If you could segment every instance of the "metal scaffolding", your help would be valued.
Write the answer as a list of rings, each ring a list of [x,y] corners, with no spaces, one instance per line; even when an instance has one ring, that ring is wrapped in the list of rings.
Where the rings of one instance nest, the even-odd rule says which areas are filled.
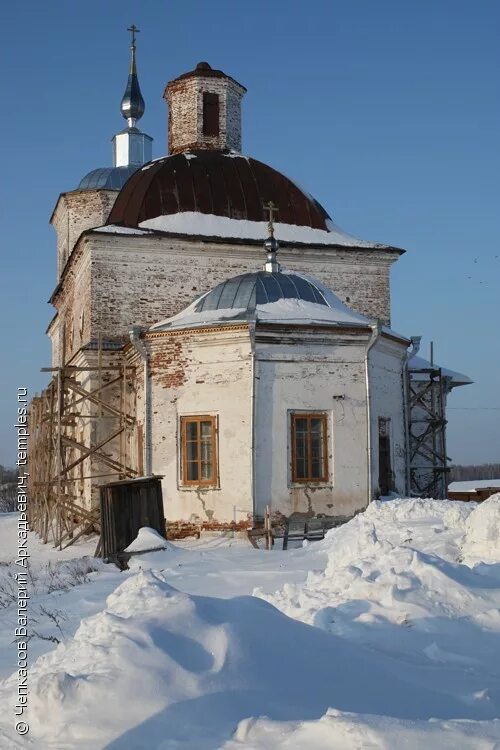
[[[29,436],[29,493],[28,516],[31,529],[38,533],[44,543],[51,542],[60,549],[70,546],[84,534],[100,530],[100,514],[97,491],[102,482],[135,477],[142,473],[142,462],[135,412],[134,368],[123,363],[103,365],[100,346],[97,366],[80,367],[69,365],[57,368],[45,368],[41,371],[53,372],[53,378],[42,394],[33,398],[28,411]]]
[[[442,370],[431,365],[429,368],[408,371],[410,467],[411,492],[413,496],[428,497],[440,499],[446,498],[447,486],[448,459],[446,452],[446,421],[445,413],[447,390],[446,378],[443,377]]]

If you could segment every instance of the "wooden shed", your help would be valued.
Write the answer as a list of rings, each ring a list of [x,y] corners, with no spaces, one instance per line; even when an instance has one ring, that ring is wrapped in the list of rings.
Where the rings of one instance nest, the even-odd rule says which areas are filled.
[[[142,527],[150,527],[166,538],[166,525],[164,514],[161,484],[161,477],[152,476],[129,480],[117,481],[100,486],[102,555],[105,559],[124,551],[135,538]]]

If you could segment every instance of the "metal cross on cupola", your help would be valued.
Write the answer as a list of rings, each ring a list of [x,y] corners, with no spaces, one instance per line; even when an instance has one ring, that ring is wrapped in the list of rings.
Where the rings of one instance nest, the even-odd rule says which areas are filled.
[[[265,213],[267,213],[268,223],[268,229],[270,237],[274,237],[274,214],[277,214],[279,210],[271,199],[268,203],[263,206]]]
[[[130,31],[132,35],[131,45],[135,48],[135,41],[136,33],[140,33],[140,30],[134,25],[136,24],[132,24],[132,26],[128,27],[127,31]]]
[[[268,222],[268,229],[269,235],[264,243],[264,247],[266,251],[266,262],[264,266],[264,270],[270,273],[276,273],[280,271],[280,267],[277,261],[277,253],[279,246],[274,234],[274,217],[278,212],[277,206],[271,201],[270,201],[262,207],[267,214]]]

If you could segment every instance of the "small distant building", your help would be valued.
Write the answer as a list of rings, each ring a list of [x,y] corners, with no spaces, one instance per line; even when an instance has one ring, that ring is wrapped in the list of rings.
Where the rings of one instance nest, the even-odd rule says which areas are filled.
[[[487,499],[492,495],[500,492],[500,479],[491,479],[487,480],[456,481],[449,484],[448,489],[448,498],[452,500],[470,501],[481,502]]]

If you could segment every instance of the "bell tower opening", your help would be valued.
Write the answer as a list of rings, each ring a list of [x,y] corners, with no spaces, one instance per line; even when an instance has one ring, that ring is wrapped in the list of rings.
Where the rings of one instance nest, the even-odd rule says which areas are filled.
[[[203,135],[219,137],[219,98],[218,94],[207,92],[203,92]]]

